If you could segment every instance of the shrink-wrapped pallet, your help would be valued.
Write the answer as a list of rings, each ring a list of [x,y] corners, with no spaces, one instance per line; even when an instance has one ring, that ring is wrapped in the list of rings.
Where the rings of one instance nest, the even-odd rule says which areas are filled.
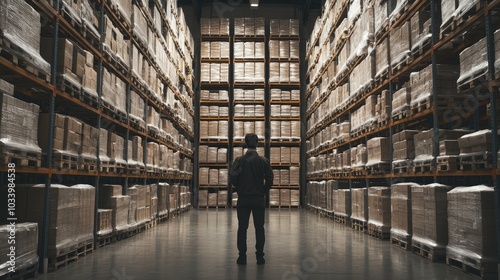
[[[486,42],[486,38],[483,38],[478,41],[469,47],[465,48],[460,54],[460,75],[456,83],[459,85],[472,80],[487,73],[488,67],[488,62]]]
[[[271,207],[275,206],[279,206],[280,198],[280,190],[278,189],[270,189],[269,192],[269,203]]]
[[[24,222],[22,223],[17,223],[13,226],[8,224],[0,225],[0,248],[3,253],[0,257],[0,277],[11,273],[10,268],[14,267],[14,270],[20,271],[38,263],[38,256],[37,252],[38,248],[38,223]],[[13,233],[14,233],[16,243],[11,242],[15,239],[10,239]],[[8,255],[14,253],[14,257],[15,261],[12,262],[12,257]],[[15,251],[10,250],[12,245],[15,245]]]
[[[448,242],[448,207],[447,192],[451,190],[451,187],[440,184],[432,184],[428,185],[411,185],[412,241],[413,244],[420,244],[433,247],[436,254],[443,253],[445,247]]]
[[[448,200],[448,244],[446,248],[446,257],[477,269],[480,269],[489,265],[496,271],[496,241],[494,189],[491,187],[480,185],[469,187],[458,187],[448,192],[447,196]]]
[[[44,127],[39,125],[39,105],[28,103],[18,99],[8,94],[0,92],[0,146],[1,154],[7,154],[11,150],[18,150],[30,152],[40,155],[42,151],[38,144],[39,138],[42,148],[48,144],[49,138],[47,132],[48,126]]]
[[[280,192],[280,206],[283,207],[290,207],[291,205],[291,190],[289,189],[281,189]]]
[[[411,33],[411,50],[413,51],[417,50],[422,47],[426,44],[429,43],[432,35],[431,32],[431,26],[430,11],[417,11],[412,17],[410,21]]]
[[[412,235],[412,195],[411,191],[412,186],[419,186],[414,183],[399,183],[391,185],[391,237],[397,238],[401,238],[406,242]]]
[[[368,220],[368,193],[367,188],[359,188],[357,189],[352,189],[351,192],[351,203],[352,211],[351,218],[362,222],[367,222]]]
[[[375,47],[375,77],[378,77],[377,78],[381,76],[388,71],[389,67],[388,50],[389,39],[385,38],[380,41]]]
[[[405,60],[409,54],[410,50],[410,26],[409,22],[405,22],[404,24],[399,27],[391,29],[389,34],[390,54],[390,62],[392,67],[396,66]]]
[[[382,162],[388,162],[391,160],[390,155],[390,143],[389,138],[385,137],[377,137],[371,139],[367,141],[368,156],[368,160],[367,165],[371,165],[376,164]]]
[[[168,214],[168,202],[169,188],[169,184],[167,183],[159,183],[158,186],[157,190],[158,204],[158,215],[161,217],[167,214]]]
[[[332,207],[335,214],[340,216],[349,217],[351,216],[352,212],[352,196],[351,198],[352,193],[350,189],[337,189],[339,190],[334,190],[332,194],[333,203]]]
[[[465,130],[451,130],[439,129],[439,139],[434,139],[434,128],[429,130],[423,131],[414,135],[415,151],[415,161],[419,161],[432,159],[433,155],[434,145],[439,145],[439,141],[446,140],[456,140],[470,131]]]
[[[227,190],[219,190],[217,196],[217,206],[220,207],[226,207],[227,203],[228,194]]]
[[[208,194],[208,207],[217,207],[218,203],[217,198],[217,192],[211,192],[209,193]]]
[[[113,210],[111,209],[98,209],[98,213],[97,217],[98,221],[97,235],[99,236],[103,236],[107,235],[111,233],[113,229],[112,226],[112,214]]]
[[[50,66],[48,62],[43,59],[40,55],[41,16],[37,11],[26,2],[21,0],[8,0],[0,2],[0,37],[8,42],[13,46],[5,48],[5,50],[22,59],[42,72],[46,74],[50,74]]]

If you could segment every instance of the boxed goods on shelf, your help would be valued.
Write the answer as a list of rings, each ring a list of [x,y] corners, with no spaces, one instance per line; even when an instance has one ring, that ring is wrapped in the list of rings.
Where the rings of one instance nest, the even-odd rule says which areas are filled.
[[[448,212],[448,205],[447,192],[451,190],[451,187],[440,184],[432,184],[428,185],[411,185],[412,241],[412,245],[420,249],[431,248],[435,257],[444,256],[446,244],[448,243],[448,217],[451,213]]]
[[[377,236],[381,238],[386,238],[390,232],[391,226],[391,189],[388,187],[368,187],[368,221],[369,233]]]
[[[394,70],[398,71],[397,66],[406,64],[406,59],[410,52],[410,24],[408,21],[399,27],[390,30],[389,38],[390,52],[390,62],[392,68],[393,66],[393,72]]]
[[[360,95],[367,91],[370,87],[372,83],[375,76],[375,67],[374,69],[375,63],[373,55],[367,55],[358,65],[354,66],[349,78],[350,84],[350,92],[351,98],[355,98]]]
[[[25,223],[16,223],[14,228],[10,225],[0,225],[0,249],[4,252],[0,258],[0,276],[10,278],[9,276],[5,276],[12,272],[10,268],[14,267],[14,271],[23,271],[23,269],[28,268],[38,263],[38,256],[37,252],[38,248],[38,223],[23,222]],[[7,254],[11,254],[11,246],[15,244],[15,260],[13,263],[11,257]],[[13,239],[9,239],[15,229],[15,243],[11,243]]]
[[[291,199],[291,207],[299,207],[300,205],[300,191],[295,189],[293,189],[290,191]]]
[[[424,167],[430,166],[432,161],[434,157],[433,153],[434,149],[434,145],[438,144],[444,140],[456,140],[460,137],[470,132],[466,130],[451,130],[439,129],[439,139],[434,139],[434,129],[429,130],[423,131],[414,135],[415,151],[416,156],[414,161],[415,167],[419,167],[414,171],[424,171]]]
[[[108,154],[111,160],[115,162],[116,164],[121,165],[126,165],[126,161],[124,159],[124,138],[112,132],[110,132],[108,139]]]
[[[1,107],[0,114],[0,153],[4,158],[1,164],[8,163],[4,161],[16,158],[32,160],[35,160],[36,166],[40,166],[41,154],[42,150],[39,145],[43,148],[43,144],[48,141],[47,127],[40,126],[39,117],[39,106],[35,104],[25,102],[14,97],[6,93],[0,92],[0,103]],[[44,137],[44,139],[39,139],[38,135]]]
[[[358,59],[363,57],[368,54],[368,50],[371,45],[373,41],[374,31],[374,20],[373,7],[368,6],[363,9],[360,16],[355,22],[352,32],[351,36],[349,38],[350,43],[348,65],[352,63],[356,63]],[[349,11],[352,11],[351,7],[352,8],[356,9],[354,3],[362,1],[353,1],[349,7]],[[352,23],[351,19],[349,22]]]
[[[481,185],[480,186],[464,187],[458,187],[448,192],[447,196],[448,200],[448,244],[446,248],[446,255],[450,265],[454,265],[454,261],[482,271],[484,275],[491,274],[497,275],[495,225],[494,188]]]
[[[208,207],[217,207],[218,203],[217,196],[218,195],[217,192],[212,192],[208,193]]]
[[[492,139],[493,141],[492,131],[488,129],[482,130],[461,136],[458,140],[458,144],[460,149],[460,156],[459,154],[461,170],[465,170],[484,169],[491,168],[492,164]]]
[[[219,169],[218,172],[218,184],[221,186],[227,186],[228,182],[228,170],[226,169]]]
[[[406,169],[407,172],[411,171],[408,168],[415,157],[415,152],[414,135],[419,132],[415,130],[404,130],[397,133],[393,134],[392,138],[393,150],[393,160],[392,165],[394,171],[402,172]]]
[[[168,214],[169,208],[168,210],[168,206],[169,190],[170,186],[168,183],[164,183],[160,182],[158,185],[157,191],[158,203],[158,214],[160,218]]]
[[[480,0],[470,0],[472,1],[464,0],[457,1],[447,0],[441,0],[441,15],[442,19],[441,30],[443,31],[450,25],[451,21],[460,19],[468,12],[480,2]]]
[[[431,18],[430,11],[417,11],[410,20],[411,34],[411,48],[412,52],[417,52],[415,51],[421,50],[420,54],[423,54],[423,52],[429,44],[432,36],[431,31]]]
[[[34,67],[36,71],[40,71],[46,75],[50,74],[50,65],[40,55],[41,16],[36,10],[23,0],[9,0],[0,2],[0,36],[2,48],[18,59],[25,62],[29,66]]]
[[[92,126],[85,123],[82,123],[81,147],[78,152],[80,156],[79,158],[79,162],[83,162],[87,160],[93,160],[93,161],[97,160],[97,146],[99,134],[99,130]]]
[[[116,27],[108,16],[109,15],[104,15],[104,19],[103,36],[104,34],[103,43],[103,51],[110,59],[115,60],[111,62],[117,62],[121,64],[120,67],[127,67],[129,64],[131,50],[130,49],[130,40],[126,39],[122,32],[120,28]]]
[[[219,190],[217,196],[217,206],[220,207],[226,207],[227,203],[227,198],[228,192],[225,190]]]
[[[357,146],[352,148],[351,153],[351,169],[356,172],[357,171],[364,170],[366,164],[368,160],[368,151],[365,144],[360,144]]]
[[[335,215],[342,216],[347,218],[351,217],[352,211],[351,197],[352,193],[350,189],[337,189],[339,190],[335,190],[332,192],[333,206],[333,211]]]
[[[103,81],[101,98],[104,101],[103,106],[109,110],[113,112],[117,111],[124,115],[126,111],[126,89],[125,82],[115,75],[110,72],[104,67],[103,76]]]
[[[351,211],[352,209],[351,219],[356,220],[362,222],[367,222],[368,220],[368,189],[366,188],[360,188],[356,189],[352,189],[351,192]]]
[[[488,62],[486,42],[486,38],[483,38],[478,41],[469,47],[465,48],[460,54],[460,75],[458,78],[457,83],[460,89],[462,85],[475,80],[486,75],[488,68]]]
[[[391,191],[391,228],[390,232],[391,236],[391,239],[402,241],[406,244],[410,244],[410,239],[412,235],[412,195],[411,190],[412,186],[419,186],[414,183],[399,183],[397,184],[393,184],[390,189]]]

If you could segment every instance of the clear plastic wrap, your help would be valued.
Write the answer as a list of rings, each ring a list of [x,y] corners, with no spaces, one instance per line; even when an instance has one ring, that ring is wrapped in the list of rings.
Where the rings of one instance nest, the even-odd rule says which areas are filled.
[[[446,253],[447,257],[464,263],[475,268],[488,263],[496,264],[496,242],[494,189],[491,187],[481,185],[469,187],[458,187],[448,192],[447,196],[448,200],[448,244],[446,248]]]
[[[391,227],[391,189],[388,187],[379,187],[376,186],[368,188],[368,223],[375,226],[380,227],[382,232],[389,232]]]
[[[402,26],[390,30],[389,38],[390,50],[390,58],[391,66],[393,67],[397,65],[405,59],[408,55],[410,51],[410,33],[409,22],[405,22]]]
[[[7,50],[17,56],[21,57],[41,71],[46,74],[50,73],[50,64],[40,56],[40,41],[41,27],[40,14],[27,3],[22,0],[5,0],[0,3],[0,36],[8,41],[15,46],[15,50],[7,47]]]
[[[366,165],[371,165],[376,164],[382,162],[388,162],[391,160],[390,155],[390,143],[389,138],[385,137],[377,137],[371,139],[367,141],[368,156],[368,161]]]
[[[402,238],[407,238],[411,237],[412,233],[412,201],[411,190],[412,186],[418,186],[418,184],[412,183],[400,183],[391,185],[391,236]]]
[[[351,192],[351,203],[352,211],[351,218],[354,219],[358,220],[362,222],[367,222],[368,220],[368,189],[366,188],[360,188],[358,189],[352,189]]]
[[[459,85],[469,80],[486,73],[488,69],[488,63],[486,43],[486,38],[482,38],[477,42],[469,47],[464,49],[460,54],[460,75],[457,81]]]

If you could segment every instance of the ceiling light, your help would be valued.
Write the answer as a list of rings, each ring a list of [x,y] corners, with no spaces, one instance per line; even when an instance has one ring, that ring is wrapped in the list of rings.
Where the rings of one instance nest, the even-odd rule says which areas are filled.
[[[250,6],[253,7],[258,7],[259,3],[259,0],[250,0]]]

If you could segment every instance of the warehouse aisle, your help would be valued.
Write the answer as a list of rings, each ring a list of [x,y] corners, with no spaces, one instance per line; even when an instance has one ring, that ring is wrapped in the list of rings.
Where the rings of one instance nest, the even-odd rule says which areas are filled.
[[[192,210],[137,236],[107,246],[55,272],[44,275],[39,275],[39,279],[99,279],[122,280],[163,279],[340,279],[385,279],[427,280],[436,279],[476,279],[446,265],[441,263],[437,264],[391,245],[386,241],[381,241],[304,210],[288,210],[271,209],[267,212],[266,231],[266,264],[258,267],[250,253],[248,266],[239,266],[235,263],[237,255],[236,242],[237,219],[235,210]],[[249,249],[253,247],[255,241],[253,229],[249,231]]]

